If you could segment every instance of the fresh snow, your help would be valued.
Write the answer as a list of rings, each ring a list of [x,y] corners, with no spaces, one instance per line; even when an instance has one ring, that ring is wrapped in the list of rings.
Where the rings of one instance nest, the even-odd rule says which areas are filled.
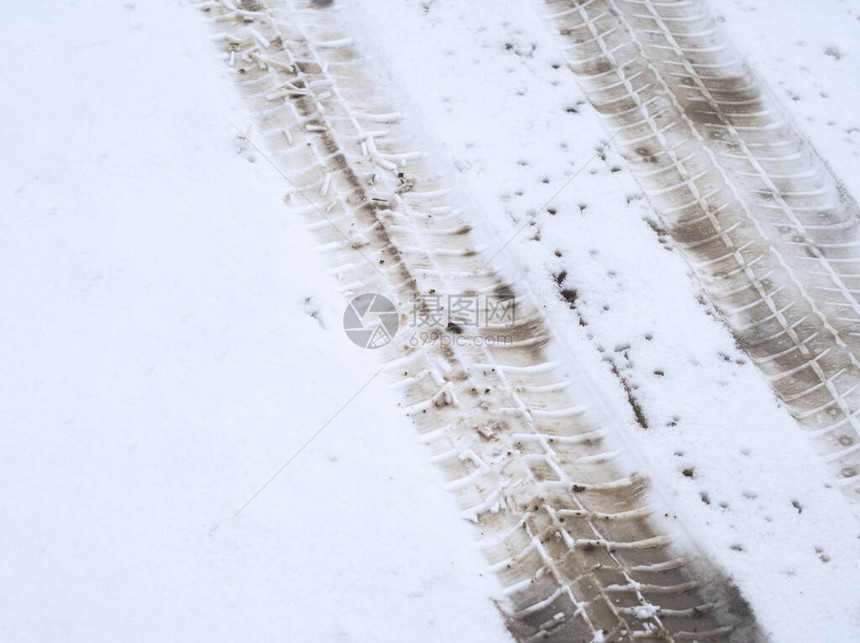
[[[0,498],[0,639],[14,641],[294,640],[299,641],[509,641],[490,597],[497,586],[427,455],[381,374],[234,520],[230,518],[379,368],[372,355],[352,345],[340,329],[343,306],[307,233],[282,202],[283,180],[235,134],[251,124],[209,41],[210,32],[189,3],[69,3],[56,0],[20,8],[0,28],[8,47],[1,67],[5,94],[0,110],[5,182],[0,210]],[[776,642],[850,641],[860,633],[858,524],[796,426],[705,303],[680,256],[664,248],[648,223],[654,217],[613,148],[589,162],[608,137],[581,94],[534,2],[354,1],[344,11],[363,50],[391,73],[391,93],[473,203],[489,243],[501,246],[578,170],[581,174],[507,248],[506,259],[521,268],[563,345],[568,367],[586,375],[609,409],[628,421],[617,440],[675,513],[664,519],[690,534],[702,551],[734,579]],[[856,114],[860,57],[856,34],[860,11],[845,2],[711,0],[727,31],[855,195],[860,194],[860,121]],[[650,428],[638,426],[611,362],[632,389]],[[558,294],[557,280],[576,294],[575,311]]]
[[[471,526],[463,521],[381,374],[234,522],[229,519],[379,368],[343,335],[342,306],[324,275],[325,265],[281,201],[281,183],[266,164],[237,149],[231,92],[199,15],[185,3],[117,3],[102,1],[83,4],[55,2],[30,5],[1,27],[9,48],[3,64],[4,97],[0,111],[5,178],[0,213],[0,523],[0,641],[402,641],[506,641],[507,634],[488,596],[496,584],[472,542]]]

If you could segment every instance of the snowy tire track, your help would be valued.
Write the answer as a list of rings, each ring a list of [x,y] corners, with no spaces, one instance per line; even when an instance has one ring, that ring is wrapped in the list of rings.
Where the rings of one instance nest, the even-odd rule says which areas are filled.
[[[754,639],[755,627],[745,604],[730,585],[657,526],[642,478],[625,470],[607,445],[598,411],[546,356],[550,337],[535,306],[493,267],[486,267],[468,219],[419,153],[413,151],[401,117],[379,96],[381,85],[337,24],[338,11],[321,2],[293,8],[281,2],[224,1],[198,4],[211,23],[241,92],[256,119],[258,135],[274,162],[298,189],[288,196],[331,260],[332,273],[347,296],[370,291],[386,293],[401,305],[426,292],[490,293],[517,301],[518,317],[510,346],[440,345],[412,347],[397,340],[383,350],[395,386],[401,389],[404,404],[457,496],[465,516],[481,530],[481,546],[505,588],[498,601],[516,638],[560,641]]]
[[[562,37],[568,61],[593,105],[616,134],[616,141],[642,188],[745,349],[810,436],[849,500],[860,503],[860,303],[860,240],[857,205],[737,53],[730,46],[701,0],[544,0],[550,18]]]

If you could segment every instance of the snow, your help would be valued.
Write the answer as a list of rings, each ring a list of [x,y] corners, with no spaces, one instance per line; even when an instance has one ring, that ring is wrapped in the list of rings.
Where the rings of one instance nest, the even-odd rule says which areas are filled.
[[[52,2],[29,5],[0,27],[9,46],[1,69],[6,97],[0,107],[5,182],[0,209],[0,511],[0,631],[4,640],[509,641],[489,596],[497,587],[473,545],[473,527],[463,520],[380,375],[234,520],[229,519],[380,368],[372,356],[351,344],[340,328],[343,305],[325,274],[327,266],[281,200],[283,181],[235,136],[249,122],[208,41],[210,32],[187,3]],[[512,241],[503,255],[524,274],[563,344],[558,358],[591,383],[609,410],[627,420],[616,440],[675,512],[665,519],[692,536],[703,552],[734,579],[775,641],[854,640],[860,630],[858,525],[797,427],[705,303],[680,256],[664,248],[649,224],[654,217],[611,144],[604,159],[592,157],[608,136],[580,93],[533,2],[356,2],[349,9],[360,44],[392,75],[391,91],[475,204],[490,243],[500,247],[587,162],[579,176]],[[857,10],[845,2],[716,2],[726,29],[855,194],[860,193],[858,100]],[[650,428],[638,426],[612,363],[629,384]],[[557,280],[576,293],[575,310],[558,296]]]
[[[473,194],[500,247],[510,239],[510,261],[519,262],[566,348],[568,364],[587,373],[611,410],[630,420],[618,441],[674,512],[666,518],[691,535],[704,554],[727,572],[751,603],[764,629],[777,641],[834,640],[852,640],[860,629],[860,605],[853,591],[860,568],[858,525],[793,420],[778,406],[768,386],[706,304],[681,257],[664,249],[649,222],[656,221],[621,159],[609,147],[605,160],[591,158],[610,137],[583,98],[539,14],[541,3],[377,3],[359,0],[369,43],[379,50],[411,108],[410,118],[423,121],[467,191]],[[741,29],[726,17],[728,30],[770,83],[795,81],[797,65],[813,65],[799,56],[768,65],[797,35],[792,2],[756,3],[756,28]],[[848,54],[837,62],[822,53],[809,77],[839,96],[806,129],[817,143],[821,131],[810,127],[831,118],[850,124],[858,70]],[[812,34],[825,33],[849,53],[852,42],[844,23],[847,4],[835,2],[806,6],[804,28]],[[855,137],[831,135],[822,150],[856,194],[858,159]],[[650,428],[637,426],[624,392],[608,366],[613,363],[631,386]],[[582,173],[549,204],[557,214],[542,213],[520,233],[521,228],[578,170]],[[562,287],[576,291],[575,312],[559,296],[555,278],[566,272]],[[735,13],[737,23],[749,14]]]
[[[464,524],[407,420],[400,415],[381,375],[233,522],[229,518],[377,371],[378,365],[345,337],[340,326],[342,306],[324,275],[325,263],[281,203],[282,185],[269,167],[237,152],[232,95],[198,14],[186,4],[154,3],[131,5],[101,1],[83,5],[61,2],[33,4],[1,28],[9,48],[3,64],[5,98],[0,109],[5,181],[0,209],[0,486],[0,637],[5,641],[299,640],[304,641],[505,641],[506,633],[488,596],[495,586]],[[324,328],[309,313],[319,310]]]
[[[860,161],[860,119],[853,107],[860,98],[860,87],[856,81],[860,68],[860,50],[858,46],[857,29],[860,24],[860,8],[855,3],[835,0],[813,3],[795,0],[761,3],[724,0],[712,0],[716,14],[724,17],[726,30],[780,101],[791,112],[796,124],[802,128],[855,197],[860,191],[860,178],[856,170]]]

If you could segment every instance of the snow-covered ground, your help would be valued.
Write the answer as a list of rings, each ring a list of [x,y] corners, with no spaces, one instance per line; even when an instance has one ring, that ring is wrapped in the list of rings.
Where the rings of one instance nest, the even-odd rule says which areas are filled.
[[[499,641],[508,637],[489,596],[482,560],[409,423],[400,413],[380,376],[232,523],[229,519],[378,369],[340,330],[341,303],[330,299],[323,263],[283,206],[270,168],[236,154],[230,92],[198,14],[184,3],[126,5],[104,1],[83,6],[57,2],[31,6],[1,28],[10,49],[2,65],[5,98],[0,109],[4,178],[0,222],[0,589],[0,641],[405,641],[420,631],[425,640]]]
[[[5,180],[0,207],[0,366],[0,639],[13,641],[92,640],[501,641],[509,638],[489,598],[495,587],[458,513],[381,376],[373,381],[234,521],[230,517],[378,370],[373,358],[348,342],[339,325],[343,305],[324,276],[325,264],[283,204],[281,182],[267,163],[237,142],[234,127],[250,123],[208,41],[209,30],[185,2],[119,4],[98,0],[84,6],[52,1],[22,8],[0,28],[9,47],[0,67],[5,95],[0,111]],[[635,182],[610,148],[555,199],[556,215],[541,214],[506,251],[544,301],[554,329],[615,411],[627,418],[628,449],[705,553],[733,577],[775,641],[849,641],[860,633],[858,525],[795,425],[700,297],[680,256],[663,248]],[[503,245],[609,138],[581,95],[534,2],[357,1],[350,7],[361,46],[391,72],[393,93],[478,205],[485,224]],[[848,2],[738,2],[718,1],[728,31],[854,193],[860,195],[857,12]],[[629,388],[649,428],[637,425],[621,381]],[[558,294],[558,283],[576,293],[574,311]]]
[[[649,425],[646,431],[631,421],[629,436],[652,478],[705,552],[735,578],[775,641],[852,640],[860,631],[860,598],[839,588],[857,587],[859,528],[791,418],[777,406],[765,382],[706,305],[699,303],[698,286],[688,277],[681,256],[664,250],[646,221],[654,218],[621,160],[609,150],[604,161],[596,158],[553,202],[557,215],[542,214],[512,242],[512,252],[529,274],[533,289],[543,294],[554,329],[562,333],[580,363],[590,363],[604,390],[614,390],[616,407],[625,406],[624,393],[600,358],[613,362],[632,387]],[[541,3],[444,2],[380,4],[359,2],[371,31],[366,40],[382,47],[385,60],[470,190],[498,232],[501,246],[610,138],[580,94],[538,12]],[[728,31],[772,86],[817,86],[835,98],[822,100],[811,123],[803,101],[785,101],[814,140],[824,139],[823,153],[857,194],[860,141],[851,126],[860,65],[849,30],[856,31],[857,15],[844,3],[821,3],[804,13],[811,55],[791,54],[799,37],[794,3],[756,3],[757,29],[742,24],[750,12],[723,2],[715,8],[727,16]],[[576,291],[576,313],[558,296],[555,282],[546,277],[566,274],[562,287]],[[841,124],[840,135],[821,136],[830,120]],[[838,60],[823,53],[829,42],[845,54]],[[397,24],[403,37],[391,38],[391,24]]]

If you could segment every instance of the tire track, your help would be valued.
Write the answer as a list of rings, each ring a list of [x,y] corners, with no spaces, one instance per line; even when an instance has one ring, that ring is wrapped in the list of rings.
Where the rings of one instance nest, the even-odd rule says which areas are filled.
[[[566,48],[568,62],[591,102],[617,136],[616,142],[650,201],[740,342],[812,440],[850,502],[860,502],[860,337],[860,239],[857,205],[718,29],[702,0],[543,0]]]
[[[283,2],[219,0],[197,4],[215,28],[215,38],[256,121],[258,136],[274,162],[296,188],[288,197],[331,261],[331,272],[347,297],[366,292],[383,292],[401,308],[429,293],[490,295],[517,304],[516,324],[502,329],[514,339],[508,346],[475,341],[500,329],[447,328],[447,334],[461,341],[413,346],[399,338],[381,350],[404,405],[446,477],[466,517],[481,531],[480,545],[505,588],[497,601],[518,641],[755,640],[755,625],[746,605],[731,584],[660,529],[644,478],[625,470],[608,444],[598,406],[568,382],[548,356],[550,334],[533,302],[486,260],[465,213],[422,155],[414,151],[403,118],[380,97],[380,82],[338,25],[338,10],[321,1],[294,7]]]

